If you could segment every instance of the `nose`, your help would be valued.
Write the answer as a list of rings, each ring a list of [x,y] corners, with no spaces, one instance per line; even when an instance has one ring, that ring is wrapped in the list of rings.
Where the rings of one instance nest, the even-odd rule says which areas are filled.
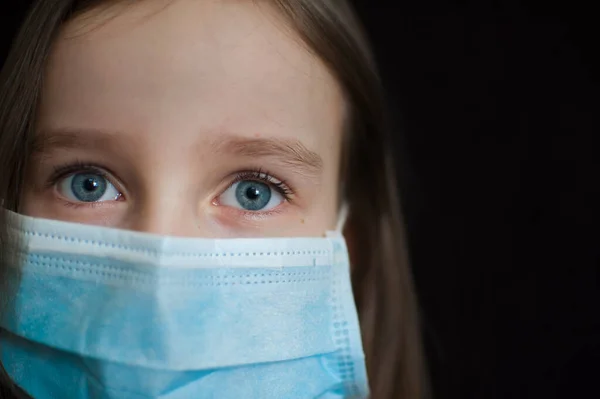
[[[173,191],[170,195],[158,194],[146,195],[145,198],[137,201],[131,206],[127,216],[126,227],[131,230],[155,234],[164,235],[186,237],[203,237],[210,236],[207,228],[202,226],[204,224],[199,222],[200,217],[196,206],[190,204],[185,193]]]

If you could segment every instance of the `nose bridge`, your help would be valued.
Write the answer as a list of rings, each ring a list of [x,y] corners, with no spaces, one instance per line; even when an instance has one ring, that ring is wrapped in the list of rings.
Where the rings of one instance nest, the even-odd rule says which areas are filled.
[[[198,229],[198,207],[193,205],[197,202],[190,195],[189,183],[185,181],[187,177],[181,174],[173,173],[149,173],[150,177],[144,185],[143,190],[132,198],[128,218],[129,228],[137,231],[163,235],[184,236],[197,236],[201,233]]]
[[[137,174],[137,183],[129,194],[128,228],[137,231],[163,235],[194,237],[204,236],[208,233],[206,223],[199,223],[205,220],[202,204],[209,188],[204,184],[203,173],[198,173],[199,163],[194,148],[188,140],[193,140],[196,136],[191,128],[181,123],[176,123],[170,118],[171,114],[158,116],[153,126],[148,129],[149,140],[140,144],[143,148],[136,162]],[[182,141],[174,143],[166,132],[175,131],[181,134]]]
[[[136,209],[131,213],[130,228],[137,231],[163,235],[184,236],[191,236],[198,235],[195,221],[197,217],[196,213],[184,202],[183,196],[168,196],[165,198],[159,198],[153,197],[136,204]]]

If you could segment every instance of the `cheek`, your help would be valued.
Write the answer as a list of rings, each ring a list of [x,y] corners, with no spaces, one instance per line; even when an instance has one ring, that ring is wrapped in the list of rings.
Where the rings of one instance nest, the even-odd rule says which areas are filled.
[[[326,192],[322,192],[318,201],[315,201],[312,211],[308,214],[303,215],[296,222],[299,233],[309,234],[312,236],[321,236],[327,232],[335,229],[337,224],[339,211],[337,205],[337,190],[326,190]]]
[[[35,203],[35,196],[31,194],[30,190],[25,190],[20,199],[19,207],[18,212],[25,215],[35,217],[43,217],[40,215],[43,211],[43,207]]]
[[[47,198],[48,195],[42,187],[38,187],[38,183],[32,179],[30,175],[27,175],[25,180],[23,192],[21,193],[18,212],[28,216],[44,218],[52,218],[53,211],[52,207]]]
[[[126,214],[126,210],[122,203],[116,203],[99,207],[92,212],[80,212],[55,200],[51,199],[46,200],[43,196],[39,196],[29,193],[25,193],[19,211],[21,214],[32,217],[93,225],[110,227],[114,227],[119,225]]]

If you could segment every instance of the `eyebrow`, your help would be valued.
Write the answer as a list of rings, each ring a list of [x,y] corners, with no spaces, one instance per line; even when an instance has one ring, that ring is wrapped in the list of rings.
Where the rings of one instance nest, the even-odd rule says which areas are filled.
[[[38,156],[56,149],[80,149],[84,148],[105,149],[109,149],[115,146],[114,142],[117,136],[122,136],[112,132],[89,129],[76,130],[66,129],[59,129],[57,130],[39,131],[35,136],[32,145],[32,155]]]
[[[218,154],[225,154],[225,153],[242,157],[253,158],[273,158],[275,161],[291,168],[294,172],[308,175],[317,176],[322,172],[323,166],[323,160],[319,154],[307,148],[301,141],[293,139],[271,138],[251,138],[235,136],[226,136],[215,140],[212,144]]]
[[[290,168],[297,173],[313,176],[318,176],[323,170],[323,160],[319,154],[309,149],[300,141],[295,139],[273,138],[252,138],[228,134],[208,142],[215,153],[221,155],[225,154],[249,158],[271,158],[275,161]],[[90,129],[60,129],[56,130],[41,131],[35,136],[32,147],[33,156],[39,156],[57,149],[82,149],[111,150],[116,148],[123,149],[123,141],[127,135],[113,132]]]

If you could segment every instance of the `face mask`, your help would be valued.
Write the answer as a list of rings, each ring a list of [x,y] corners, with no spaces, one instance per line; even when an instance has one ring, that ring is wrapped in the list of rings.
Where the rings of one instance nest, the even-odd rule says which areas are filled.
[[[210,239],[162,237],[143,233],[31,218],[9,213],[9,229],[24,243],[19,248],[22,264],[11,266],[6,274],[10,286],[15,288],[2,310],[0,337],[1,360],[11,378],[34,398],[161,399],[204,398],[233,399],[332,398],[365,398],[369,394],[357,315],[351,288],[347,248],[339,229],[322,238]]]

